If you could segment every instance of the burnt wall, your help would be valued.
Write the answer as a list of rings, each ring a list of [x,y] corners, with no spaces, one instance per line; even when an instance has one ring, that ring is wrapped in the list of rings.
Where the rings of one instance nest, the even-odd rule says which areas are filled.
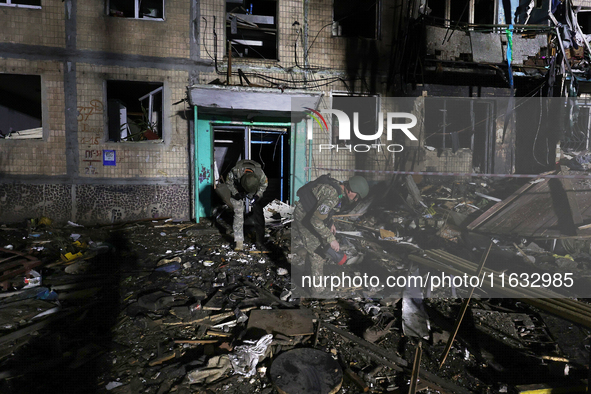
[[[64,184],[0,184],[0,222],[10,223],[43,216],[51,218],[55,223],[60,224],[70,221],[85,225],[110,223],[160,217],[169,217],[186,220],[190,219],[190,195],[189,186],[185,184],[155,185],[98,185],[84,184],[80,185]]]

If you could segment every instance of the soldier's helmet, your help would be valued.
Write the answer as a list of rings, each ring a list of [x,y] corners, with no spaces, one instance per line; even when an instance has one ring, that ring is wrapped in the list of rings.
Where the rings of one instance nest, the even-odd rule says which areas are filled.
[[[364,198],[368,195],[369,191],[369,187],[367,182],[365,178],[357,175],[350,178],[349,179],[349,187],[351,191],[356,193],[361,197],[359,198]]]
[[[256,193],[259,187],[260,181],[259,177],[254,173],[250,172],[243,175],[240,180],[240,183],[244,190],[249,194]]]

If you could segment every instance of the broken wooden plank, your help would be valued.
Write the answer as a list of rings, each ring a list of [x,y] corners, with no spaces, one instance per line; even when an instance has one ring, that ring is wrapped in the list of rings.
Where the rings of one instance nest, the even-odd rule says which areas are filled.
[[[323,322],[322,326],[361,346],[355,350],[367,355],[375,360],[392,369],[399,372],[405,372],[410,373],[407,361],[380,347],[339,328],[329,323]],[[419,376],[422,380],[432,388],[440,391],[444,393],[457,394],[472,394],[471,391],[447,381],[428,371],[420,371]]]
[[[210,325],[214,323],[225,319],[231,316],[235,316],[233,310],[232,312],[228,312],[215,315],[198,318],[187,321],[183,321],[179,322],[178,321],[172,322],[166,322],[161,324],[172,326],[177,325],[191,325],[199,323],[205,325]],[[258,308],[255,306],[245,308],[239,310],[244,313],[252,310]]]
[[[418,345],[416,349],[415,354],[411,375],[409,391],[407,392],[410,394],[416,394],[418,382],[418,378],[420,369],[420,364],[422,353],[422,342],[419,341]]]
[[[367,392],[369,391],[369,387],[362,378],[349,368],[348,367],[344,369],[345,376],[346,375],[361,391],[362,392]]]
[[[356,350],[369,355],[373,355],[374,360],[381,362],[388,367],[397,371],[405,371],[410,372],[408,369],[408,362],[376,345],[364,340],[336,327],[329,323],[322,323],[324,327],[368,349],[365,353],[361,347]],[[420,371],[419,376],[432,388],[444,392],[456,394],[469,394],[473,392],[446,381],[427,371]]]
[[[471,287],[467,298],[464,298],[457,318],[456,319],[452,333],[449,338],[445,349],[440,361],[439,368],[441,368],[445,362],[445,361],[457,334],[466,311],[475,289],[475,287]],[[479,277],[483,269],[493,244],[493,242],[491,242],[488,249],[483,257],[476,276]]]
[[[162,363],[173,359],[182,357],[185,354],[180,349],[176,349],[173,351],[165,354],[153,360],[148,363],[149,366],[154,366],[162,364]]]
[[[520,188],[510,196],[502,201],[496,204],[468,225],[467,228],[469,230],[474,230],[490,219],[507,206],[517,199],[524,193],[537,184],[529,182]],[[548,183],[548,178],[543,181]]]
[[[174,340],[174,343],[177,344],[212,344],[220,342],[221,339],[208,339],[206,340]]]
[[[263,331],[269,334],[274,333],[280,333],[287,336],[314,335],[314,322],[316,316],[310,309],[274,309],[272,310],[253,310],[250,314],[247,327],[247,330]]]

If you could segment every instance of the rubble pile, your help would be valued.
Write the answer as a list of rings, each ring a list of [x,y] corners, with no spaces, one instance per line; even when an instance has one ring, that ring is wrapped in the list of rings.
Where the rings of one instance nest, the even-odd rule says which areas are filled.
[[[207,220],[197,224],[164,218],[88,228],[72,222],[58,227],[45,217],[0,227],[0,375],[0,393],[49,392],[171,393],[218,392],[249,393],[299,392],[450,393],[516,393],[559,388],[573,392],[587,388],[591,319],[591,305],[569,293],[559,299],[546,299],[542,288],[523,297],[492,293],[482,286],[470,291],[462,286],[419,286],[409,283],[399,286],[342,286],[328,290],[324,299],[296,297],[299,283],[292,281],[289,208],[277,202],[266,214],[267,246],[263,251],[251,246],[242,251],[232,250],[226,224]],[[531,187],[539,187],[539,181],[523,180],[464,179],[446,185],[408,177],[373,188],[368,201],[334,216],[338,239],[348,257],[344,265],[326,264],[325,274],[375,275],[381,277],[424,277],[427,273],[468,268],[496,279],[514,272],[569,273],[586,282],[591,262],[591,242],[585,237],[538,237],[535,232],[492,234],[478,230]]]

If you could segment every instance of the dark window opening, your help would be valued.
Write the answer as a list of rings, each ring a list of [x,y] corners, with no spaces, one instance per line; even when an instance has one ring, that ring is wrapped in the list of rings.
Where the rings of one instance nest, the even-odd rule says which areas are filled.
[[[331,115],[331,144],[337,144],[342,146],[361,143],[366,144],[370,141],[363,141],[357,138],[353,129],[354,113],[358,113],[358,128],[360,133],[366,135],[372,135],[376,133],[377,129],[377,119],[379,108],[378,96],[366,97],[355,96],[357,97],[333,95],[332,100],[332,108],[343,111],[348,116],[351,127],[351,136],[352,140],[339,140],[339,122],[336,115]]]
[[[131,141],[154,140],[162,139],[162,120],[163,110],[162,83],[126,81],[107,81],[108,125],[108,141]]]
[[[587,34],[591,33],[591,12],[579,12],[577,15],[577,19],[583,33]]]
[[[566,151],[572,150],[573,151],[588,150],[590,146],[589,142],[591,126],[591,100],[587,98],[579,98],[570,115],[570,121],[562,141],[561,148]]]
[[[19,6],[42,7],[41,6],[41,0],[0,0],[0,5],[6,5],[18,7]]]
[[[0,74],[0,137],[15,139],[38,139],[42,138],[42,111],[41,88],[41,77],[36,75]]]
[[[425,100],[425,129],[426,140],[425,144],[437,148],[471,148],[473,130],[470,113],[469,100],[448,100],[435,98]]]
[[[164,16],[164,0],[107,0],[107,15],[115,17],[142,19],[148,19],[163,20]]]
[[[457,149],[467,148],[472,150],[472,165],[475,171],[483,173],[492,173],[494,169],[495,131],[495,106],[493,102],[474,99],[460,99],[426,98],[424,119],[425,131],[425,145],[437,148],[451,149],[454,153]]]
[[[333,13],[333,36],[350,37],[355,37],[373,39],[379,38],[378,25],[380,4],[378,0],[367,2],[363,2],[356,0],[334,0]]]
[[[469,24],[495,24],[495,0],[430,0],[428,3],[429,16],[440,23],[445,20],[445,26],[454,26],[459,23],[460,25]]]
[[[436,18],[445,19],[446,13],[446,1],[434,1],[432,0],[428,2],[428,7],[430,10],[429,16]]]
[[[495,15],[494,11],[495,5],[495,0],[475,0],[474,9],[474,24],[495,24]]]
[[[462,23],[469,23],[469,19],[470,13],[469,6],[470,0],[452,0],[450,3],[450,20],[455,23],[459,22]]]
[[[274,0],[252,0],[243,2],[229,1],[226,2],[226,45],[231,45],[231,57],[237,57],[268,59],[277,59],[277,2]],[[226,46],[226,54],[229,52]]]

